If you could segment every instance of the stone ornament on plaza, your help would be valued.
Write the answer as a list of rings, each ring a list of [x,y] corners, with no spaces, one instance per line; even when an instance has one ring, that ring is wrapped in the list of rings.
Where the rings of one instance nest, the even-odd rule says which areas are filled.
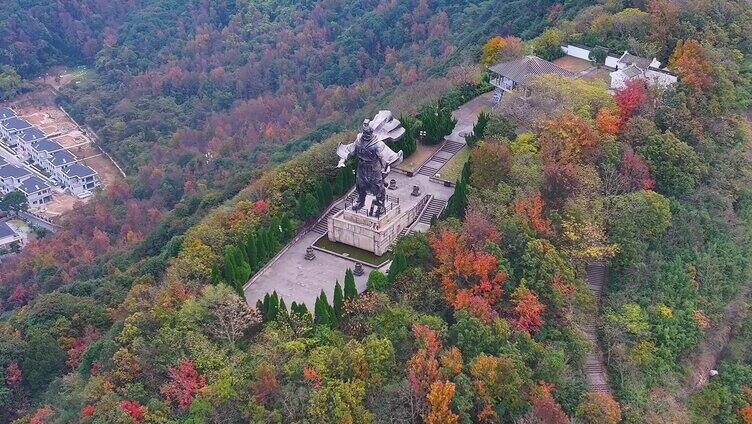
[[[375,198],[372,203],[370,210],[373,216],[378,217],[386,213],[386,186],[385,180],[392,167],[402,162],[403,158],[402,150],[396,153],[386,145],[386,142],[400,139],[406,133],[399,120],[395,119],[390,111],[381,111],[371,120],[365,120],[362,126],[362,131],[357,137],[355,142],[345,145],[339,144],[336,152],[340,159],[337,167],[344,167],[346,161],[354,156],[358,158],[358,163],[356,173],[356,185],[357,199],[352,208],[356,212],[365,206],[367,194],[372,194]]]

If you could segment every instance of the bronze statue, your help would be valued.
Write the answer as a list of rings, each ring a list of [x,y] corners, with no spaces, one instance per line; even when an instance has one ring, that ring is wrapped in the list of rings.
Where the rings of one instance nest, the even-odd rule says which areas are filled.
[[[374,216],[379,217],[386,212],[386,189],[385,179],[392,167],[403,161],[403,151],[396,153],[386,145],[385,141],[397,140],[403,136],[405,131],[400,122],[394,119],[390,111],[380,111],[373,120],[365,120],[361,132],[354,143],[345,145],[339,144],[337,150],[337,155],[341,158],[337,167],[344,167],[346,161],[354,155],[359,159],[356,172],[356,181],[357,201],[352,210],[357,211],[364,207],[367,193],[374,195],[375,199],[371,207]]]

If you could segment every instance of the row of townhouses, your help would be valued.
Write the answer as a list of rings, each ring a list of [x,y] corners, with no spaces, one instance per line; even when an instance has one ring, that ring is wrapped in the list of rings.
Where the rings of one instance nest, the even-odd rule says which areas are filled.
[[[0,141],[15,152],[20,160],[34,165],[48,174],[52,181],[75,195],[84,195],[100,185],[99,177],[96,171],[80,162],[78,158],[59,144],[49,138],[40,130],[22,118],[18,117],[11,108],[0,108]],[[40,205],[51,200],[51,189],[41,178],[33,175],[23,168],[6,163],[0,162],[0,191],[5,193],[18,189],[28,195],[30,205]],[[28,192],[39,189],[30,196]]]

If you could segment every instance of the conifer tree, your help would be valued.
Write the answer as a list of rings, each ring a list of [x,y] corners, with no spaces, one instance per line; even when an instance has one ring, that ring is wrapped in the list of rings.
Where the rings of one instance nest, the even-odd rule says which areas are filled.
[[[258,270],[259,266],[258,251],[257,252],[256,234],[252,233],[247,236],[246,242],[246,254],[248,262],[253,270]]]
[[[345,276],[344,295],[345,299],[350,300],[356,299],[358,296],[358,292],[356,287],[355,282],[354,276],[351,269],[348,268]]]
[[[332,322],[332,319],[330,311],[330,306],[327,299],[325,292],[322,290],[319,297],[317,298],[316,303],[314,321],[317,324],[330,326]]]
[[[333,306],[334,316],[337,326],[341,321],[343,312],[343,308],[344,298],[342,287],[338,281],[336,281],[333,298]]]
[[[219,283],[220,279],[220,273],[217,265],[216,264],[212,266],[210,280],[211,284],[216,286]]]
[[[403,252],[397,252],[393,257],[392,262],[389,269],[388,276],[388,280],[390,284],[394,282],[399,274],[404,271],[407,267],[407,260]]]
[[[257,268],[260,268],[263,263],[265,262],[266,258],[266,253],[260,232],[255,235],[256,250],[257,258]]]

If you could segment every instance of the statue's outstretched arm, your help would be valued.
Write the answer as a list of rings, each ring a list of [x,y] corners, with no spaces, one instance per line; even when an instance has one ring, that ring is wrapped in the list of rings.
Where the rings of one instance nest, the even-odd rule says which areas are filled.
[[[340,143],[337,148],[337,154],[340,159],[337,167],[344,167],[347,160],[353,155],[355,148],[355,143],[352,143],[344,145]]]

